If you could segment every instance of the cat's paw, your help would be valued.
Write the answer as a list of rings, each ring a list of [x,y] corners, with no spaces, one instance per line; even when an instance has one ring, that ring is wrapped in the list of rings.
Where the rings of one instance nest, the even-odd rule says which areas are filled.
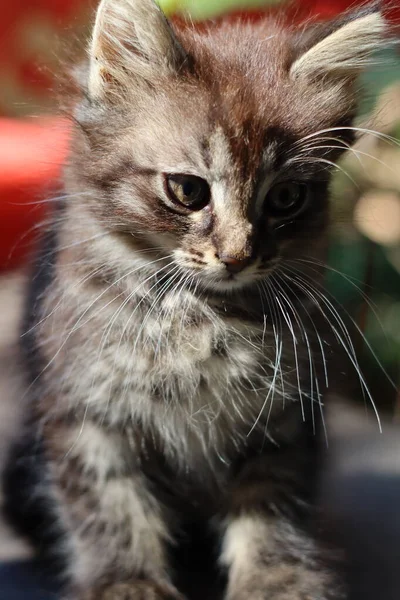
[[[163,586],[150,581],[134,581],[132,582],[117,583],[110,586],[91,590],[79,596],[79,600],[185,600],[176,590],[168,586]]]
[[[225,600],[336,600],[345,599],[339,585],[326,573],[295,566],[281,564],[254,572],[252,577],[245,576],[235,582],[230,581]]]

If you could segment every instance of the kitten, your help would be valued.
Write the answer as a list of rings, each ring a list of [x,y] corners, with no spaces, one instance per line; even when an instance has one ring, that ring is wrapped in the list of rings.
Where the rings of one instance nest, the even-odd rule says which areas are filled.
[[[331,167],[353,139],[352,125],[358,98],[357,76],[386,37],[386,24],[376,4],[330,23],[293,31],[267,19],[255,25],[222,21],[202,30],[170,24],[152,0],[102,0],[98,9],[87,65],[80,72],[82,92],[73,112],[75,126],[64,180],[66,199],[57,209],[34,274],[24,341],[31,380],[26,432],[8,473],[8,508],[36,541],[40,551],[55,558],[64,575],[66,597],[75,600],[177,600],[185,590],[182,562],[188,549],[212,540],[203,554],[227,575],[222,596],[227,600],[286,600],[342,598],[345,593],[315,535],[317,519],[315,501],[321,448],[324,444],[322,398],[326,369],[341,344],[330,341],[332,330],[339,342],[348,343],[342,328],[328,325],[329,305],[320,294],[321,275],[310,266],[324,261],[329,221],[328,187]]]

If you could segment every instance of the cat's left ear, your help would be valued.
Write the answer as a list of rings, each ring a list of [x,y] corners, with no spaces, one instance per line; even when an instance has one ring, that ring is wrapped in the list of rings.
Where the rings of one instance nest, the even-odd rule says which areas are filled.
[[[100,98],[124,86],[133,86],[144,81],[152,82],[160,75],[178,71],[187,60],[187,56],[176,37],[171,26],[158,5],[154,0],[101,0],[97,12],[92,38],[89,49],[89,95],[93,98]]]
[[[313,79],[323,76],[345,78],[356,77],[360,71],[366,68],[371,61],[372,55],[387,43],[386,35],[388,31],[388,27],[380,8],[380,4],[375,3],[356,12],[349,13],[341,18],[330,22],[310,27],[300,34],[295,44],[296,58],[290,68],[290,76],[295,79]]]

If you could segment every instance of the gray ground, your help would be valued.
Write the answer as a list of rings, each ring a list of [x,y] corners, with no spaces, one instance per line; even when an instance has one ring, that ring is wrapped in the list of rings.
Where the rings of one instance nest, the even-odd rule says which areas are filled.
[[[24,393],[23,388],[22,377],[18,365],[16,346],[19,333],[18,327],[22,304],[22,291],[24,279],[21,273],[0,275],[0,468],[1,468],[8,445],[18,426],[19,421],[21,401]],[[0,515],[0,561],[21,559],[29,556],[30,552],[28,548],[10,532]]]

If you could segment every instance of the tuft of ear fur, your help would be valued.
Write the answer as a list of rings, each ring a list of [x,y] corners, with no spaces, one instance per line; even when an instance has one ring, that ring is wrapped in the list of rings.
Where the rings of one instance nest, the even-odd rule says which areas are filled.
[[[93,98],[102,97],[113,83],[122,84],[140,79],[150,81],[158,74],[177,71],[186,59],[185,53],[176,38],[169,23],[159,7],[153,0],[101,0],[97,13],[89,51],[90,61],[89,84],[89,95]]]
[[[311,79],[325,75],[340,77],[354,77],[370,63],[372,55],[380,48],[386,44],[385,35],[387,28],[384,18],[378,6],[375,4],[370,7],[353,14],[349,14],[339,21],[330,23],[318,29],[317,39],[312,46],[305,50],[303,54],[295,60],[290,69],[290,75],[294,78],[304,78]]]

